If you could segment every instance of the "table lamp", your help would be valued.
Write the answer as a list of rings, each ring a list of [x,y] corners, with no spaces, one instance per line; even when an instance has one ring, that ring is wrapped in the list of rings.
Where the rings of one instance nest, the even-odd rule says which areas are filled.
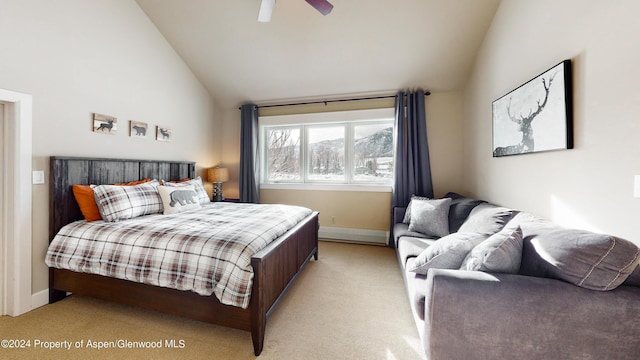
[[[208,181],[213,183],[213,202],[225,200],[222,194],[222,183],[229,180],[229,176],[228,169],[217,166],[213,168],[208,169],[207,175]]]

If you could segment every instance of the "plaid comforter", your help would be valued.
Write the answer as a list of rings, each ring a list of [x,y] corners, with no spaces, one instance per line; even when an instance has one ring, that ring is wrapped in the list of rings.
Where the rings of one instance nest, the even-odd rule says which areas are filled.
[[[50,267],[95,274],[181,290],[190,290],[202,295],[208,296],[214,293],[221,303],[244,308],[248,307],[253,276],[253,271],[250,262],[252,256],[307,216],[311,214],[311,210],[297,206],[220,203],[211,203],[198,209],[172,215],[149,215],[113,223],[101,221],[89,222],[82,220],[64,226],[55,237],[49,246],[45,262]]]

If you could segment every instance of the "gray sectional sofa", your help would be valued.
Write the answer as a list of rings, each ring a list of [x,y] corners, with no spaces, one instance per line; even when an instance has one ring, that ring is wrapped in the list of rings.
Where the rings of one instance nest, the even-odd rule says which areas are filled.
[[[616,237],[560,227],[547,220],[525,213],[450,193],[440,200],[414,198],[408,208],[393,208],[393,231],[392,235],[415,320],[428,359],[640,359],[640,250],[634,243]]]

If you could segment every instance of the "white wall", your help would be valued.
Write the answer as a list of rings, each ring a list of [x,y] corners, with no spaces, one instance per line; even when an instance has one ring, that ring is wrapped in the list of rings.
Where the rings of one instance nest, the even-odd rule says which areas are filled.
[[[221,145],[215,130],[219,112],[208,93],[133,0],[55,0],[0,0],[0,87],[33,95],[33,168],[45,170],[48,179],[48,156],[57,155],[185,160],[196,161],[199,170],[219,162]],[[46,185],[33,185],[33,273],[32,292],[36,293],[48,287],[48,272],[44,260],[48,240],[48,180]],[[91,117],[93,111],[118,117],[118,134],[112,135],[93,134]],[[148,122],[150,134],[146,140],[129,137],[129,120]],[[173,128],[172,142],[156,142],[154,135],[156,125]]]
[[[426,98],[427,133],[428,137],[430,157],[430,164],[435,197],[442,197],[448,192],[462,192],[463,185],[463,169],[462,165],[463,147],[461,135],[463,122],[462,107],[462,92],[435,92]]]
[[[640,243],[640,199],[633,197],[633,174],[640,174],[640,88],[637,83],[640,78],[640,22],[637,17],[640,12],[640,2],[633,0],[599,1],[592,0],[521,0],[502,2],[482,46],[464,94],[464,150],[465,188],[474,196],[550,218],[563,225],[613,234]],[[575,150],[571,150],[497,158],[492,158],[492,140],[491,121],[492,101],[563,60],[572,58],[573,64]]]

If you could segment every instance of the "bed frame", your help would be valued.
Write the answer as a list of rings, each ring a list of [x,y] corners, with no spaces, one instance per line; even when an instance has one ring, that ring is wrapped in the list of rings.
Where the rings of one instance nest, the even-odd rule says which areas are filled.
[[[243,330],[251,332],[255,356],[260,355],[264,344],[266,322],[311,257],[318,258],[318,212],[312,214],[252,257],[251,262],[254,272],[250,303],[247,309],[222,304],[214,295],[202,296],[190,291],[182,291],[96,275],[50,268],[49,287],[49,302],[53,303],[72,293],[140,307],[165,313]],[[172,180],[195,177],[195,162],[64,157],[50,157],[50,241],[61,227],[83,217],[72,193],[72,184],[111,184],[149,178]]]

